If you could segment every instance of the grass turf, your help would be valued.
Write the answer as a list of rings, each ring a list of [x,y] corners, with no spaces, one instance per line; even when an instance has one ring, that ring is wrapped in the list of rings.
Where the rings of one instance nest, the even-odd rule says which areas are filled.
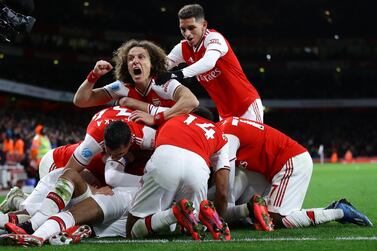
[[[377,250],[377,227],[366,228],[348,224],[343,225],[335,222],[303,229],[283,229],[268,233],[253,231],[246,227],[231,228],[232,242],[219,242],[207,241],[197,243],[192,241],[188,237],[165,235],[152,238],[145,241],[127,242],[120,238],[112,238],[99,240],[91,239],[84,243],[67,247],[46,246],[37,249],[50,250],[105,250],[109,251],[116,250],[152,250],[156,251],[177,250],[317,250]],[[377,164],[327,164],[323,165],[315,165],[313,174],[303,208],[323,207],[332,201],[344,197],[351,201],[355,207],[367,215],[371,221],[377,224],[377,177]],[[15,247],[0,247],[0,250],[18,250],[23,248]],[[121,242],[119,243],[105,243],[107,242]],[[27,248],[32,251],[35,248]]]

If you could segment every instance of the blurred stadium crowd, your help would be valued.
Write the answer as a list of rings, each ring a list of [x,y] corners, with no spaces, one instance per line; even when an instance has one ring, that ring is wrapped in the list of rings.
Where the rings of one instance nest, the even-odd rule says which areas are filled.
[[[369,24],[376,16],[367,4],[355,7],[351,1],[331,2],[322,0],[299,2],[295,1],[267,2],[239,0],[215,5],[213,1],[200,1],[208,13],[209,27],[213,26],[228,37],[240,61],[245,72],[258,90],[263,100],[346,99],[362,100],[376,97],[377,67],[377,49],[376,30]],[[113,52],[122,42],[132,38],[154,40],[168,52],[180,37],[176,15],[177,10],[187,1],[112,1],[99,0],[75,1],[55,1],[39,0],[32,15],[38,18],[32,33],[19,35],[10,43],[0,43],[0,78],[56,90],[74,92],[98,59],[110,60]],[[265,122],[281,130],[307,147],[314,158],[318,156],[318,146],[323,144],[327,159],[335,151],[342,157],[349,149],[354,156],[377,156],[376,106],[367,102],[363,107],[342,106],[329,108],[294,107],[290,108],[266,107]],[[85,127],[93,111],[79,110],[71,104],[62,104],[34,99],[22,96],[1,92],[3,106],[0,112],[0,129],[2,148],[5,139],[20,136],[25,142],[25,157],[22,161],[25,167],[30,166],[28,156],[36,125],[44,124],[53,147],[78,141],[84,135]],[[201,100],[209,97],[193,79],[186,83]],[[109,74],[97,82],[98,87],[113,80],[113,76]],[[7,160],[3,147],[1,163]]]

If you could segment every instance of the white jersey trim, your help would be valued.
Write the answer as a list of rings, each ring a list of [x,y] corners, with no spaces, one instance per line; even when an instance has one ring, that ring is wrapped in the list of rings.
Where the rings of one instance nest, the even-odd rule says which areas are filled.
[[[128,96],[129,92],[130,91],[128,87],[126,87],[124,83],[119,80],[116,81],[111,83],[103,87],[112,98],[115,99],[122,97]]]
[[[84,141],[76,148],[73,154],[73,156],[77,162],[83,166],[87,166],[95,155],[102,152],[103,151],[103,147],[102,148],[101,143],[102,143],[103,146],[103,141],[98,143],[91,135],[87,134],[86,135]]]
[[[229,148],[228,141],[220,150],[215,153],[211,155],[210,159],[211,165],[213,169],[213,172],[216,172],[221,169],[230,169],[229,156],[228,151],[229,153]]]

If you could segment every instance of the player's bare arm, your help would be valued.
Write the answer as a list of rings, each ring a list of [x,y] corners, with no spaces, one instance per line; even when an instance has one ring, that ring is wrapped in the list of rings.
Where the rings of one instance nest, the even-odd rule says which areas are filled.
[[[228,195],[228,185],[229,169],[225,168],[222,168],[215,173],[215,181],[216,189],[215,202],[215,206],[217,211],[221,217],[224,217],[227,209],[227,205],[228,201],[227,199]]]
[[[121,106],[124,106],[133,110],[137,110],[141,111],[148,112],[150,104],[130,97],[123,97],[119,100],[118,104]]]
[[[82,108],[87,107],[96,106],[105,104],[112,99],[106,92],[103,88],[99,88],[93,89],[94,84],[98,79],[112,70],[113,66],[109,62],[102,60],[96,62],[96,64],[93,69],[88,76],[80,86],[76,92],[73,101],[75,105]]]
[[[175,95],[174,93],[173,100],[177,102],[171,107],[153,116],[143,111],[133,111],[130,117],[130,119],[136,122],[141,122],[149,126],[158,125],[164,121],[176,116],[189,113],[199,105],[199,102],[196,97],[187,87],[181,85],[176,88]]]
[[[194,109],[199,106],[199,102],[195,95],[186,87],[182,85],[176,89],[176,91],[173,100],[177,103],[174,105],[169,109],[165,111],[164,110],[164,115],[165,119],[168,119],[178,115],[187,114],[191,112]]]
[[[82,165],[72,156],[74,155],[72,155],[68,162],[69,163],[67,163],[65,168],[68,169],[68,168],[73,169],[79,173],[86,167]]]

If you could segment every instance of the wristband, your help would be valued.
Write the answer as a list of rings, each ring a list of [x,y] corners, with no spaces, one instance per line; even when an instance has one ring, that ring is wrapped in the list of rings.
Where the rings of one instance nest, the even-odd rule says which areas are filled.
[[[158,114],[154,115],[153,119],[154,117],[154,125],[158,126],[162,124],[165,120],[164,116],[164,112],[159,112],[161,113],[156,113]]]
[[[97,83],[96,82],[99,78],[100,77],[96,75],[93,70],[88,74],[87,78],[86,78],[89,83],[93,84]]]

